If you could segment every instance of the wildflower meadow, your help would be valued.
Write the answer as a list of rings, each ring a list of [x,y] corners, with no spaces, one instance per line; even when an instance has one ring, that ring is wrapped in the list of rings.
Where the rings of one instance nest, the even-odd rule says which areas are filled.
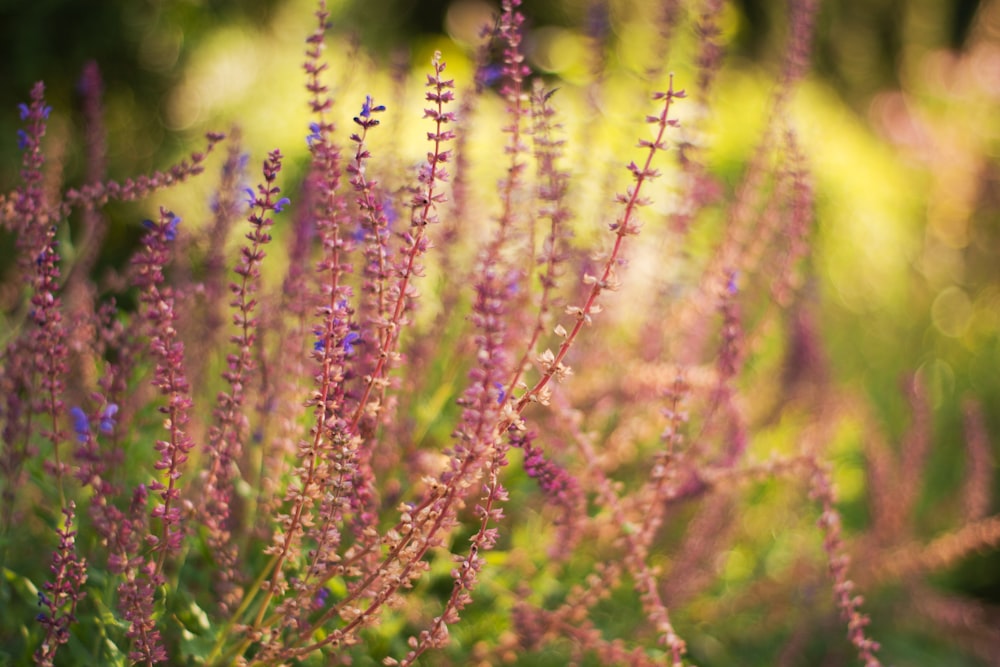
[[[880,93],[856,116],[834,101],[815,64],[830,55],[817,35],[838,21],[835,1],[771,2],[776,29],[757,62],[734,57],[740,4],[714,0],[576,2],[565,27],[541,24],[528,1],[453,2],[448,33],[382,51],[357,37],[344,3],[288,2],[270,21],[190,56],[160,106],[174,158],[131,163],[119,96],[109,95],[99,59],[79,71],[74,100],[39,81],[3,114],[14,166],[0,192],[0,665],[990,665],[1000,656],[1000,520],[995,459],[1000,425],[1000,234],[1000,75],[1000,2],[981,2],[960,50],[906,51],[899,89]]]

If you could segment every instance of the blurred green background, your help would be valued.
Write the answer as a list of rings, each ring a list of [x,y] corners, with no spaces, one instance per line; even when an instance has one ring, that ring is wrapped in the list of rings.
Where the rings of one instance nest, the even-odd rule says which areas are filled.
[[[0,173],[2,184],[12,184],[17,163],[16,138],[16,104],[25,100],[34,81],[45,80],[50,101],[62,113],[70,113],[77,107],[76,83],[84,65],[92,59],[99,64],[106,84],[109,122],[114,137],[112,163],[125,168],[155,164],[173,149],[177,136],[164,108],[199,52],[222,31],[236,29],[259,33],[255,48],[267,50],[269,33],[292,11],[301,17],[314,4],[297,0],[96,0],[88,3],[77,0],[0,1]],[[924,51],[947,50],[960,54],[966,46],[981,5],[977,0],[839,0],[822,3],[814,56],[814,75],[831,85],[843,102],[863,117],[873,98],[882,91],[911,85],[903,66]],[[434,0],[369,0],[358,2],[332,0],[334,31],[356,35],[365,51],[387,63],[409,58],[418,44],[450,32],[449,21],[486,2]],[[773,59],[780,48],[786,4],[779,0],[737,0],[729,9],[735,29],[727,35],[728,58],[759,63]],[[534,32],[553,27],[584,33],[597,11],[592,0],[530,0],[522,7]],[[632,0],[612,3],[616,13],[627,16],[631,5],[655,4]],[[621,31],[613,39],[628,42],[633,36]]]

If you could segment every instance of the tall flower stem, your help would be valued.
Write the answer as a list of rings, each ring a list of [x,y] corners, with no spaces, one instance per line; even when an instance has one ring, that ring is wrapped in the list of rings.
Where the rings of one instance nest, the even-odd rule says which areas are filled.
[[[514,409],[519,415],[530,402],[547,402],[546,389],[553,377],[562,377],[568,370],[563,362],[583,326],[591,322],[592,316],[601,310],[598,302],[600,294],[606,290],[615,291],[619,285],[615,272],[626,236],[639,233],[639,226],[635,219],[638,208],[649,202],[640,195],[644,184],[658,175],[658,171],[652,168],[653,159],[657,152],[668,148],[664,141],[667,128],[677,126],[677,121],[668,117],[673,100],[685,98],[684,90],[675,91],[671,74],[667,92],[654,94],[654,99],[663,100],[663,108],[659,116],[648,116],[646,121],[657,124],[656,140],[639,140],[639,146],[647,149],[647,154],[642,168],[631,162],[627,167],[633,175],[634,185],[629,187],[625,194],[619,194],[617,199],[624,207],[622,214],[609,228],[615,233],[613,248],[604,263],[599,277],[585,276],[584,280],[592,286],[583,307],[568,306],[567,313],[574,316],[576,321],[555,354],[541,355],[542,374],[538,381],[515,402]]]
[[[435,123],[435,130],[428,133],[428,139],[433,144],[426,163],[421,169],[419,181],[423,187],[412,197],[411,204],[414,212],[411,224],[412,231],[405,234],[404,239],[408,247],[403,261],[397,271],[397,281],[391,293],[395,298],[387,325],[381,329],[378,341],[378,355],[377,364],[366,383],[357,407],[351,419],[351,427],[356,428],[366,408],[373,388],[379,379],[383,377],[394,353],[399,338],[403,315],[407,300],[411,295],[411,279],[422,274],[417,260],[428,248],[426,237],[426,226],[437,221],[436,207],[446,201],[445,195],[435,189],[437,185],[447,182],[448,175],[444,165],[450,160],[451,152],[445,149],[445,144],[455,138],[454,132],[446,127],[455,121],[455,113],[445,111],[445,105],[454,100],[454,81],[442,78],[445,67],[440,52],[436,52],[432,62],[434,74],[428,76],[426,99],[434,106],[424,110],[425,118],[430,118]]]

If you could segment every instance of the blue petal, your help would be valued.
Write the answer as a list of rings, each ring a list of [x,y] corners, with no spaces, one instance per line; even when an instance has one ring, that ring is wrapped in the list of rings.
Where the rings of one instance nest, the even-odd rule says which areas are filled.
[[[73,429],[81,442],[85,442],[90,431],[90,427],[89,420],[86,414],[80,407],[75,406],[70,409],[70,414],[73,424]]]
[[[177,216],[173,216],[168,223],[164,236],[167,241],[172,241],[176,239],[177,233],[177,225],[181,222],[181,218]]]

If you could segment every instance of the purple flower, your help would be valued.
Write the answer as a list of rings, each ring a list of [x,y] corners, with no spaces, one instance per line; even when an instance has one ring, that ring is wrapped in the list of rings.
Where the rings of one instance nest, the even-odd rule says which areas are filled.
[[[24,103],[18,104],[20,120],[27,120],[31,114],[31,110],[29,106]],[[42,119],[48,119],[53,107],[47,105],[43,105],[40,110],[40,115]]]
[[[273,209],[276,213],[280,213],[284,208],[286,206],[290,204],[290,199],[286,197],[283,197],[274,204],[274,209]]]
[[[322,140],[321,129],[319,124],[315,122],[309,123],[310,134],[306,136],[307,146],[312,147],[314,143],[318,142]]]
[[[373,98],[367,94],[365,104],[364,102],[360,116],[364,118],[369,118],[373,112],[380,112],[385,111],[386,107],[383,105],[373,106]]]
[[[180,217],[173,215],[169,221],[163,237],[168,241],[175,241],[177,234],[177,227],[181,221]]]
[[[19,150],[25,150],[28,146],[28,136],[26,131],[22,129],[17,129],[18,145]]]
[[[345,337],[342,344],[343,349],[346,355],[354,354],[354,345],[361,340],[360,334],[354,331],[350,331]],[[317,339],[313,346],[315,351],[319,352],[324,350],[326,345],[326,338],[322,332],[316,332]]]
[[[354,354],[354,345],[361,341],[361,335],[356,331],[349,331],[344,338],[343,346],[345,355]],[[313,349],[321,353],[326,346],[326,336],[321,332],[316,332],[316,341],[313,345]]]
[[[86,441],[90,432],[90,427],[89,420],[86,414],[80,407],[74,406],[70,411],[74,431],[77,435],[78,440],[82,443]]]
[[[373,99],[370,95],[367,95],[360,114],[353,119],[355,123],[365,128],[373,127],[379,124],[379,121],[371,117],[373,113],[382,112],[387,108],[383,105],[374,106]]]
[[[498,391],[497,403],[502,405],[506,397],[506,392],[505,392],[503,384],[499,382],[494,382],[493,384]]]
[[[256,196],[252,188],[248,187],[243,189],[247,196],[246,202],[248,207],[253,208],[256,204]]]
[[[117,405],[113,403],[109,403],[104,409],[100,417],[99,428],[102,433],[108,434],[112,433],[115,425],[115,417],[119,409]]]
[[[314,609],[320,609],[324,607],[329,596],[330,593],[328,588],[323,587],[318,590],[313,602]]]
[[[478,85],[483,88],[491,87],[501,79],[503,75],[503,68],[501,64],[497,63],[493,63],[482,66],[477,74],[476,81]]]
[[[360,334],[354,331],[350,331],[345,337],[343,343],[343,347],[345,354],[349,355],[354,352],[354,344],[358,342],[361,338]]]
[[[177,236],[177,227],[181,221],[181,218],[175,215],[171,214],[172,217],[169,220],[164,231],[164,239],[167,241],[174,241]],[[152,231],[157,230],[157,223],[149,219],[146,219],[142,221],[143,226]]]
[[[366,232],[365,228],[363,224],[358,224],[355,230],[351,234],[351,239],[359,243],[364,241],[366,237]]]
[[[512,273],[509,278],[505,287],[505,291],[508,296],[513,297],[519,294],[520,288],[517,275]]]
[[[19,115],[21,120],[27,120],[31,114],[31,110],[28,104],[20,103],[18,105]],[[43,105],[40,110],[42,119],[48,119],[53,107],[47,105]]]
[[[729,272],[727,284],[726,288],[729,294],[735,296],[738,291],[738,286],[737,282],[738,276],[738,272],[736,271]]]

